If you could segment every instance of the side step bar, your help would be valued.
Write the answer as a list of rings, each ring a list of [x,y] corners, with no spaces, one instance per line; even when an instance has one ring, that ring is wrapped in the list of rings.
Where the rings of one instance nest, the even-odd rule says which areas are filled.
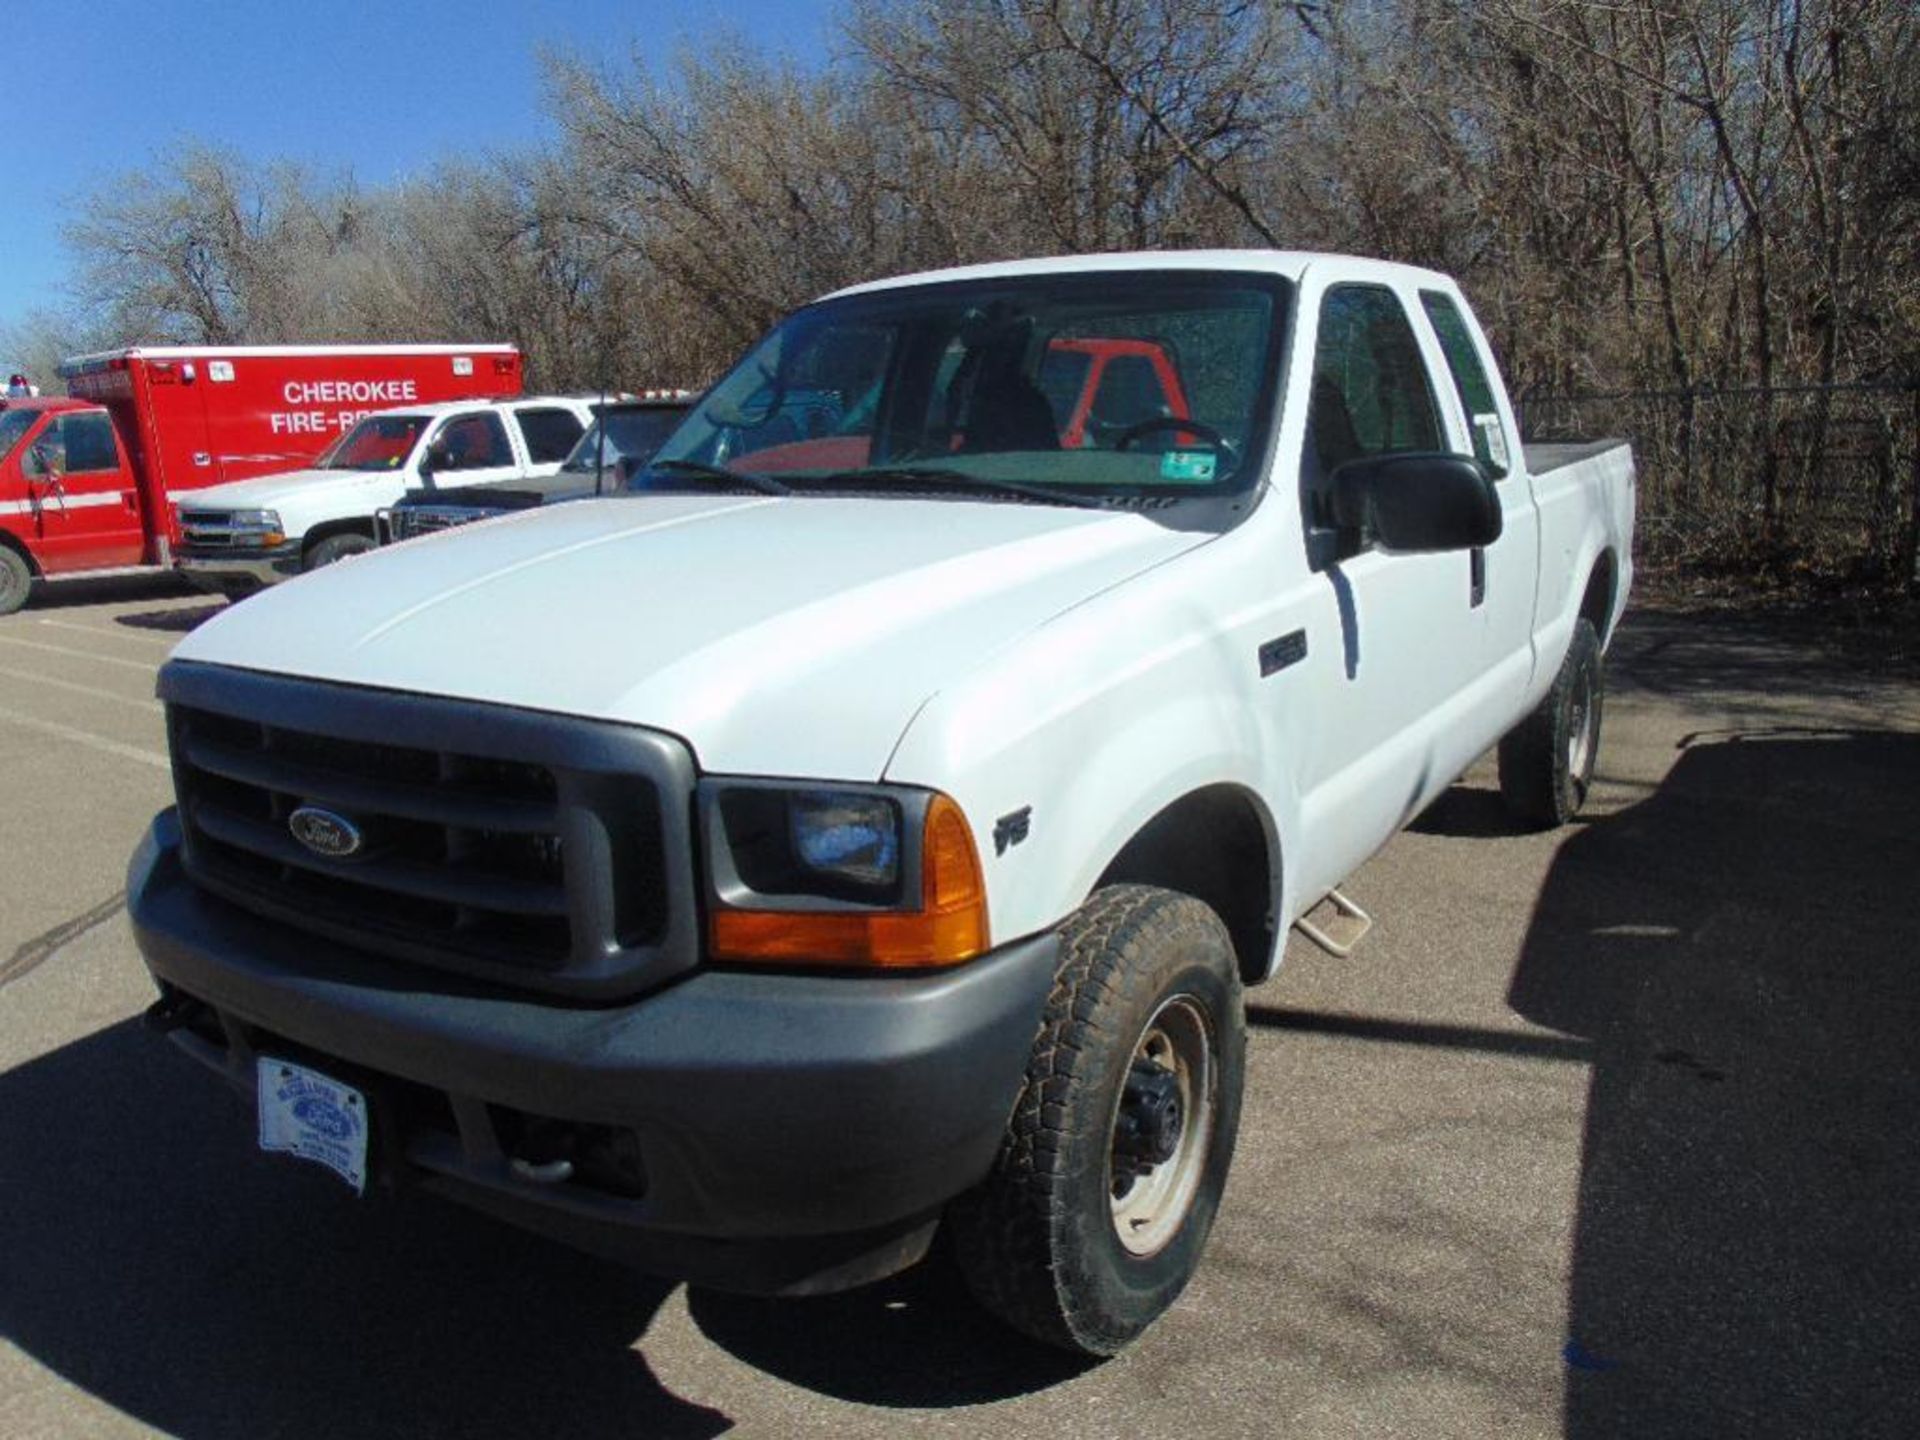
[[[1303,916],[1294,922],[1294,928],[1316,946],[1335,958],[1348,958],[1370,931],[1374,922],[1370,914],[1336,888],[1327,893],[1323,902],[1331,904],[1341,919],[1354,922],[1357,927],[1344,940],[1337,940],[1325,929]]]

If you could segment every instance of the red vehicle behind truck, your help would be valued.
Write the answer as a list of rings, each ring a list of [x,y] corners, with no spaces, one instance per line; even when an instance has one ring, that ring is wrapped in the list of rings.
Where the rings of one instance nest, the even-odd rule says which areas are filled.
[[[0,412],[0,615],[21,608],[34,578],[169,564],[174,543],[172,503],[199,487],[304,467],[365,414],[392,406],[521,393],[523,358],[512,345],[462,345],[143,347],[80,356],[61,365],[69,396],[11,400]]]

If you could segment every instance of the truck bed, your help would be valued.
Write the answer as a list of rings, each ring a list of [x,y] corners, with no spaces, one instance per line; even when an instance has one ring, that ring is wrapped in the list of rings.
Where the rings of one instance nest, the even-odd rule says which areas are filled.
[[[1522,448],[1528,472],[1537,477],[1630,444],[1625,438],[1606,438],[1586,441],[1540,442],[1522,442]]]

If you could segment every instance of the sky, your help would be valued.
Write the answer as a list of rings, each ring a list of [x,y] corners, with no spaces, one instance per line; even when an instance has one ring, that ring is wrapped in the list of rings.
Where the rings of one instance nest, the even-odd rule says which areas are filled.
[[[670,63],[679,47],[752,40],[760,49],[817,62],[834,42],[830,0],[716,0],[706,5],[650,0],[527,0],[490,4],[469,0],[192,1],[157,5],[148,0],[16,0],[7,10],[6,51],[15,61],[0,98],[0,327],[4,331],[34,309],[60,305],[68,266],[59,236],[66,204],[184,138],[215,142],[256,158],[291,158],[377,186],[428,168],[441,157],[508,150],[554,137],[542,109],[539,56],[542,47],[623,64],[636,45],[647,63]]]

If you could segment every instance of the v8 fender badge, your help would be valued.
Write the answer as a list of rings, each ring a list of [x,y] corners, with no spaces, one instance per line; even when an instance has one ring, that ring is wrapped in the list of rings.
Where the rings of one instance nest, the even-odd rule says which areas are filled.
[[[356,824],[345,816],[317,806],[301,806],[293,811],[288,820],[288,827],[294,838],[313,853],[331,859],[346,859],[360,853],[365,843],[364,834]]]
[[[1019,844],[1027,838],[1030,830],[1031,806],[1026,806],[997,819],[994,829],[993,836],[996,855],[1003,855],[1011,846]]]

